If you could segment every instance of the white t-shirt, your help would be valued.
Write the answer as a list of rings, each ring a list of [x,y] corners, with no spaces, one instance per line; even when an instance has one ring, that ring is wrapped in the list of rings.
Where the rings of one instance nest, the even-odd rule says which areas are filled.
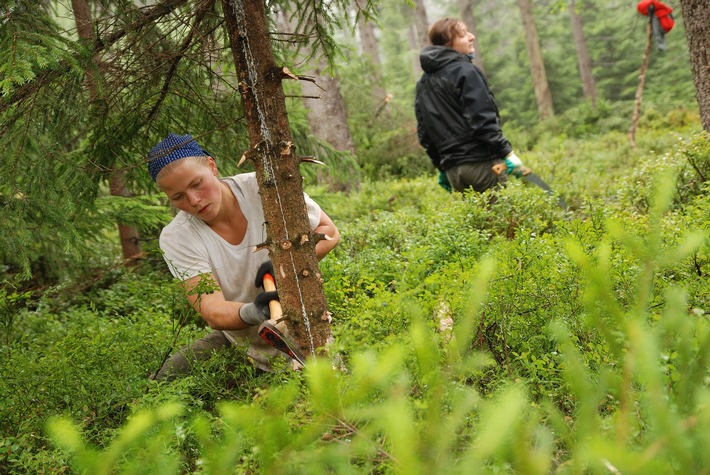
[[[159,243],[165,259],[173,276],[183,281],[201,274],[212,273],[227,301],[251,302],[263,289],[255,287],[254,280],[259,266],[269,258],[266,248],[253,253],[254,246],[264,243],[267,239],[264,214],[255,173],[244,173],[222,179],[229,187],[236,198],[248,224],[244,238],[240,244],[232,245],[216,233],[200,219],[180,210],[170,223],[162,230]],[[228,339],[234,343],[244,343],[249,345],[247,352],[261,369],[269,370],[270,366],[266,356],[275,356],[281,353],[261,339],[257,334],[258,326],[251,326],[244,330],[228,331],[224,332]],[[310,225],[313,230],[320,221],[321,207],[304,193]]]

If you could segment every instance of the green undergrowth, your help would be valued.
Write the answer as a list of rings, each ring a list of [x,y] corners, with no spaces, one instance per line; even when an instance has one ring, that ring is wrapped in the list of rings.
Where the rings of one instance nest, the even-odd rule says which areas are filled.
[[[161,385],[147,379],[168,353],[207,331],[189,308],[155,254],[142,266],[107,271],[90,282],[67,284],[34,297],[4,286],[0,398],[0,473],[285,473],[517,473],[521,474],[702,473],[710,464],[710,319],[710,192],[710,149],[707,136],[677,137],[671,147],[629,150],[620,137],[607,134],[593,143],[561,140],[545,150],[530,150],[529,161],[569,205],[562,210],[557,197],[516,179],[494,195],[449,194],[437,186],[435,176],[365,183],[349,195],[308,189],[339,226],[343,241],[321,264],[325,290],[334,317],[329,358],[310,362],[303,371],[256,375],[239,351],[224,351],[199,364],[189,376]],[[556,157],[557,166],[547,165],[541,157]]]

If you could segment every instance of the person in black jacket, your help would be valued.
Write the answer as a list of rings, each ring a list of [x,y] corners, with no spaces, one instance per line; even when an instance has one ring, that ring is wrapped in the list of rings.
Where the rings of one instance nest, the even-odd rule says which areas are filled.
[[[482,72],[471,61],[474,54],[474,36],[460,19],[444,18],[433,24],[429,31],[430,45],[422,49],[420,56],[421,65],[424,72],[416,87],[415,109],[418,126],[418,138],[434,165],[440,172],[440,184],[446,188],[447,181],[456,192],[471,189],[480,192],[505,183],[508,175],[521,176],[526,169],[503,134],[498,109],[493,95]]]

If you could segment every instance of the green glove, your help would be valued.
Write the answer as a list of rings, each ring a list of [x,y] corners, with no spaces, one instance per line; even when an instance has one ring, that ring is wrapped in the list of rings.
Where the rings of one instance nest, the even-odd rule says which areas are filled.
[[[512,151],[505,157],[506,173],[510,175],[511,174],[519,178],[522,176],[526,168],[523,164],[519,157]]]
[[[445,172],[443,171],[439,171],[438,182],[439,185],[447,191],[450,192],[452,191],[452,188]]]

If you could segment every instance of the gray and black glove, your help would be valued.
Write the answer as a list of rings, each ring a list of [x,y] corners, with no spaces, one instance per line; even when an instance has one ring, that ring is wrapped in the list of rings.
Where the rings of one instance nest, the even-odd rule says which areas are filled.
[[[272,262],[270,260],[261,264],[257,272],[256,277],[254,283],[256,288],[263,288],[263,280],[265,275],[270,274],[273,278],[274,274],[274,270]]]
[[[278,294],[275,290],[270,292],[263,292],[257,295],[253,302],[247,303],[242,306],[239,311],[239,316],[244,323],[248,325],[258,325],[270,318],[269,302],[273,300],[279,300]]]

